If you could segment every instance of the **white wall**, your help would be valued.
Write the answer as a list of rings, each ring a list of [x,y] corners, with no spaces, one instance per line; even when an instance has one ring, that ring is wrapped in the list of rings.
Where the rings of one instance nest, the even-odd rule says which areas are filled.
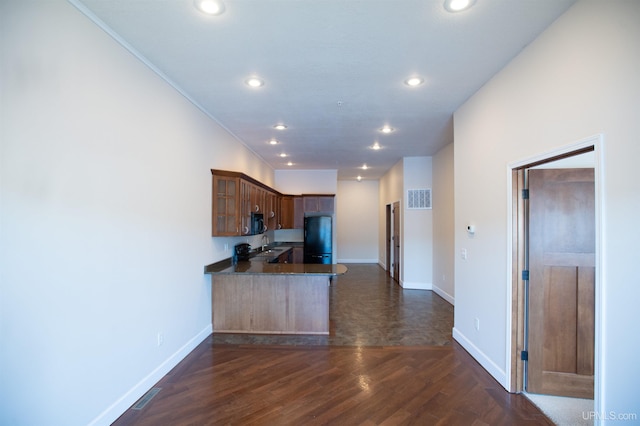
[[[454,148],[452,142],[441,149],[433,158],[433,190],[432,194],[433,206],[433,290],[446,300],[454,305],[455,299],[454,285],[455,253],[454,216]]]
[[[640,205],[640,181],[633,176],[640,153],[638,112],[640,108],[640,25],[640,1],[580,1],[564,14],[455,113],[455,219],[456,253],[463,247],[468,249],[468,262],[456,257],[455,276],[456,306],[454,336],[506,387],[509,266],[508,240],[507,165],[557,149],[596,134],[602,134],[604,141],[601,154],[600,198],[604,204],[599,239],[602,267],[599,273],[597,340],[596,377],[596,408],[599,414],[638,412],[637,383],[640,373],[636,355],[640,349],[640,334],[629,328],[636,311],[640,293],[635,266],[638,259],[637,243],[640,233],[635,225]],[[477,224],[475,238],[469,240],[463,227],[471,221]],[[480,331],[473,330],[473,318],[480,318]]]
[[[403,269],[401,285],[405,288],[431,290],[433,274],[433,209],[407,209],[405,196],[403,208],[403,220],[402,237],[403,254],[401,258]],[[432,188],[432,157],[404,157],[403,162],[403,194],[412,189],[427,189]]]
[[[386,214],[386,205],[399,201],[400,205],[400,283],[404,288],[419,289],[432,289],[433,261],[433,215],[432,210],[407,210],[405,193],[409,189],[426,189],[432,187],[432,157],[405,157],[393,166],[380,180],[379,233],[379,263],[383,266],[385,262]]]
[[[337,170],[275,170],[275,189],[284,194],[298,195],[303,194],[337,194]]]
[[[338,197],[340,201],[337,206],[336,212],[337,228],[337,243],[341,258],[337,261],[344,263],[378,263],[378,234],[379,181],[344,181],[338,181]]]
[[[0,88],[0,196],[0,425],[59,425],[110,424],[211,331],[210,282],[202,267],[224,257],[223,239],[211,239],[211,168],[234,169],[272,178],[273,171],[73,7],[63,0],[21,1],[0,1],[0,49],[2,53]],[[158,348],[157,332],[164,333],[164,343]]]

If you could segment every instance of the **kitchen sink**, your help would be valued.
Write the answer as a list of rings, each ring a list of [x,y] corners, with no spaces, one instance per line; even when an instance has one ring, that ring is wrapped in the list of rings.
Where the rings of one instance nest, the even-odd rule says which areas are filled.
[[[280,249],[275,248],[271,249],[270,249],[262,251],[257,254],[258,256],[262,255],[271,254],[269,253],[279,252],[283,250],[284,249]]]

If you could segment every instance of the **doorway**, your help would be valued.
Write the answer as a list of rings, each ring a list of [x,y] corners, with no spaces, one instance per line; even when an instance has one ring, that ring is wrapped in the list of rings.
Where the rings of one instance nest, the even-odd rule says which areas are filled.
[[[400,265],[401,261],[400,246],[401,242],[400,233],[400,202],[398,201],[391,204],[386,204],[386,267],[387,271],[394,280],[399,283],[400,281]]]
[[[600,135],[558,151],[509,166],[511,175],[511,283],[510,293],[511,307],[509,346],[510,363],[509,368],[510,392],[536,392],[542,394],[561,394],[584,398],[592,398],[599,406],[598,390],[593,383],[598,383],[599,300],[597,296],[599,291],[599,234],[600,200],[598,186]],[[540,233],[536,228],[529,229],[528,217],[529,201],[523,198],[522,189],[529,189],[529,197],[540,188],[531,188],[528,173],[531,169],[589,168],[581,177],[568,179],[580,181],[590,189],[592,199],[591,216],[586,220],[592,233],[590,243],[592,249],[572,257],[573,265],[560,265],[572,255],[556,250],[541,255],[545,262],[553,262],[552,267],[542,266],[542,274],[535,279],[546,281],[546,291],[530,294],[529,279],[537,266],[529,263],[540,261],[530,257],[532,246],[541,242],[529,240],[533,233]],[[531,342],[530,320],[535,322],[533,335],[548,332],[550,326],[554,341]],[[569,387],[575,385],[575,371],[567,375],[565,370],[579,370],[582,376],[577,378],[580,390],[566,390],[564,384],[574,381]],[[562,353],[572,353],[573,357],[549,356],[548,347],[560,347]],[[543,350],[549,361],[546,365],[533,365],[531,357],[539,357]],[[566,319],[571,318],[581,318],[575,327],[566,327]],[[549,304],[558,306],[547,319],[543,315]],[[551,377],[551,383],[540,385],[541,369],[545,380]],[[575,234],[564,234],[564,240],[576,241]],[[570,202],[585,206],[586,200],[578,201],[572,196]],[[591,328],[579,329],[578,324],[590,324]],[[562,283],[554,288],[548,286],[549,282]],[[545,244],[559,244],[552,237]],[[574,334],[574,338],[567,338],[566,332]],[[590,306],[590,312],[584,311],[584,306]],[[531,383],[531,374],[538,375]],[[566,199],[566,194],[554,196]],[[534,311],[528,310],[533,302]],[[558,371],[548,374],[549,369]],[[554,224],[560,225],[556,217]],[[560,294],[563,289],[568,292]],[[551,200],[548,207],[554,204]]]

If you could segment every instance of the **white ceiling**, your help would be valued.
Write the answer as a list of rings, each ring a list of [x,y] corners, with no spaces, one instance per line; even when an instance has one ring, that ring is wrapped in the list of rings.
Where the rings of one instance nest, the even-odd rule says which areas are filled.
[[[443,0],[225,0],[226,12],[219,16],[207,16],[197,10],[192,0],[69,0],[167,79],[173,85],[275,169],[338,169],[338,179],[378,179],[403,156],[431,156],[453,139],[452,113],[576,0],[477,0],[475,6],[465,12],[449,13],[443,8]],[[263,87],[251,90],[243,81],[253,74],[266,81]],[[402,82],[411,75],[423,76],[426,83],[411,89]],[[386,123],[396,130],[388,135],[378,131]],[[272,129],[280,121],[289,127],[283,131]],[[273,136],[280,142],[276,147],[267,143]],[[370,149],[375,141],[383,147],[377,151]],[[366,162],[368,170],[360,169]]]

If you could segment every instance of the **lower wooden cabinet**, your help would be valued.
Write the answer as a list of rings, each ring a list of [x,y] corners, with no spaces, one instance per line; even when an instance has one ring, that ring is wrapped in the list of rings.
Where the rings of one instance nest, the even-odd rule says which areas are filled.
[[[212,322],[214,332],[292,334],[329,334],[329,276],[321,275],[257,275],[229,274],[227,275],[213,275],[212,280]]]

